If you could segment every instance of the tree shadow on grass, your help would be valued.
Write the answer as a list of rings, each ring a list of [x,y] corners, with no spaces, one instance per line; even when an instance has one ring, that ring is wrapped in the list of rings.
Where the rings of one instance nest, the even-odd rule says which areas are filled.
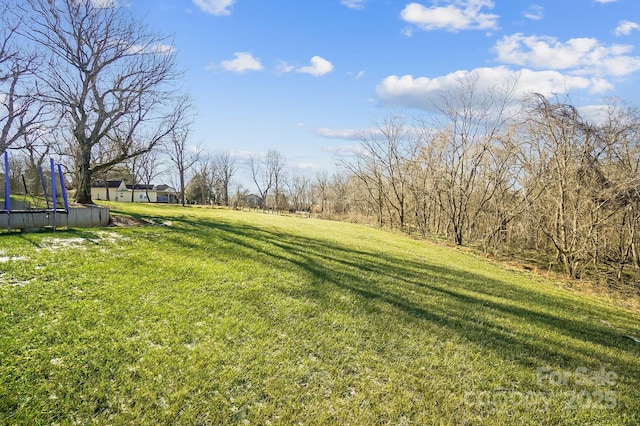
[[[277,228],[187,216],[162,217],[179,224],[174,232],[167,232],[164,238],[173,244],[198,250],[204,262],[221,257],[248,257],[267,268],[280,267],[304,276],[304,285],[294,287],[272,283],[284,296],[316,301],[324,310],[336,309],[335,291],[357,295],[362,303],[357,309],[364,311],[380,304],[390,307],[396,321],[424,321],[441,341],[455,336],[485,350],[494,352],[501,358],[529,368],[551,365],[572,370],[581,365],[596,369],[604,366],[638,384],[640,346],[624,335],[639,333],[638,322],[612,309],[595,306],[572,297],[548,294],[534,287],[530,289],[484,276],[464,269],[444,266],[426,260],[418,262],[413,256],[399,257],[381,249],[356,249],[327,238],[310,238]],[[613,318],[624,327],[623,331],[605,323]]]

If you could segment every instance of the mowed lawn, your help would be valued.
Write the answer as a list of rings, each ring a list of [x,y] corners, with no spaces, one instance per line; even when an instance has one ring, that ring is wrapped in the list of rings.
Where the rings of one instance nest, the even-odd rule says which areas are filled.
[[[640,316],[633,309],[620,307],[605,297],[582,294],[529,272],[516,270],[458,250],[363,226],[311,219],[224,210],[162,206],[111,204],[114,213],[146,219],[151,225],[23,234],[0,234],[0,424],[340,424],[364,425],[375,424],[536,424],[638,424],[640,413]]]

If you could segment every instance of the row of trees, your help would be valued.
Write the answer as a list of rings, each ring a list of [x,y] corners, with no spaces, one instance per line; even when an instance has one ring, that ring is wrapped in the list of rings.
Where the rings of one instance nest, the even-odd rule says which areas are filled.
[[[231,201],[231,182],[238,168],[236,161],[231,155],[229,151],[222,151],[212,157],[201,158],[194,163],[194,172],[186,189],[185,193],[186,200],[190,203],[194,203],[203,205],[212,204],[224,206],[229,206]]]
[[[264,155],[256,154],[249,156],[247,163],[248,172],[257,192],[256,196],[262,201],[260,207],[276,211],[287,210],[309,210],[313,204],[311,192],[311,179],[305,175],[291,174],[286,168],[286,157],[279,151],[270,148]],[[186,189],[186,197],[189,202],[200,204],[211,204],[227,206],[242,206],[244,200],[249,195],[249,191],[238,184],[234,185],[235,190],[232,194],[232,180],[239,168],[235,158],[227,151],[221,152],[210,158],[205,158],[198,161],[192,178]]]
[[[340,204],[348,204],[347,213],[374,218],[379,226],[388,226],[423,235],[450,238],[457,244],[477,244],[485,250],[535,251],[558,263],[571,277],[581,277],[586,270],[603,272],[620,280],[625,278],[625,267],[638,271],[640,262],[640,113],[613,101],[598,122],[586,121],[570,102],[558,98],[548,99],[541,95],[532,95],[517,111],[494,90],[480,91],[472,79],[461,83],[459,92],[446,94],[438,105],[438,123],[415,120],[409,126],[401,116],[392,116],[374,128],[361,134],[360,152],[354,157],[340,162],[347,171],[348,193]],[[315,188],[318,194],[325,193],[324,186],[320,181]],[[327,207],[326,199],[316,199],[316,204]],[[333,191],[344,193],[339,184]]]

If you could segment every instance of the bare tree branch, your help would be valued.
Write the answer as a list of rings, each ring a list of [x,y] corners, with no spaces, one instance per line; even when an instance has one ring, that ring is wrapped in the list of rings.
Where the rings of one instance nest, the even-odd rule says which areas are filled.
[[[91,202],[90,190],[92,174],[149,151],[168,136],[185,118],[188,102],[176,92],[174,84],[180,75],[176,70],[175,57],[166,38],[152,33],[128,14],[125,8],[114,5],[107,7],[97,5],[91,0],[28,0],[21,6],[30,19],[21,34],[38,46],[48,57],[47,76],[43,79],[47,89],[43,94],[45,100],[57,108],[73,138],[70,149],[74,154],[78,188],[75,201],[83,203]],[[101,152],[111,152],[109,157],[99,159],[94,155],[100,145],[108,146]]]

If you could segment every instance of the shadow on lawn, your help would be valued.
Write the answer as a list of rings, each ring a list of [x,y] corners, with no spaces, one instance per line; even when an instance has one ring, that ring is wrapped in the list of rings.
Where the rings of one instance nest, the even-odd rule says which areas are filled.
[[[336,309],[336,300],[332,295],[336,289],[358,295],[362,303],[356,307],[364,312],[381,303],[390,306],[396,321],[427,321],[440,340],[447,340],[454,335],[486,350],[497,352],[500,357],[531,368],[551,365],[570,370],[582,365],[597,369],[604,366],[635,382],[639,382],[637,360],[640,353],[640,346],[603,321],[612,321],[611,317],[602,318],[603,311],[621,323],[629,319],[614,311],[592,306],[568,297],[544,294],[534,288],[528,289],[459,269],[392,256],[382,250],[356,250],[328,239],[313,239],[275,229],[187,216],[167,218],[179,224],[177,232],[168,232],[165,237],[174,244],[186,246],[219,256],[248,256],[255,261],[270,265],[277,263],[306,277],[307,287],[279,287],[288,296],[315,300],[325,309]],[[218,251],[218,245],[233,247],[231,252]],[[598,349],[585,352],[585,341]],[[635,324],[630,326],[633,334],[638,332]]]

